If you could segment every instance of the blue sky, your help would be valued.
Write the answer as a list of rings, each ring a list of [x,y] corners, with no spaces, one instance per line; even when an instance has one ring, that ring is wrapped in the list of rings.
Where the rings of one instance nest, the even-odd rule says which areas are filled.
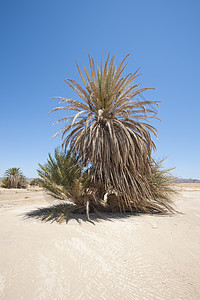
[[[142,87],[155,87],[156,91],[149,91],[142,94],[146,99],[162,101],[158,110],[161,122],[153,122],[159,132],[158,138],[155,142],[157,146],[156,158],[168,157],[166,167],[176,167],[174,175],[187,178],[191,177],[200,179],[200,140],[199,136],[200,122],[200,101],[199,97],[200,69],[200,44],[199,37],[200,21],[199,17],[200,1],[196,0],[186,1],[159,0],[123,1],[87,1],[54,1],[50,0],[38,1],[1,1],[0,13],[1,51],[0,61],[0,95],[1,99],[0,120],[1,141],[0,154],[0,176],[10,167],[20,167],[27,177],[36,177],[38,163],[44,163],[49,152],[53,153],[55,147],[61,144],[61,138],[51,139],[52,135],[60,128],[51,124],[59,117],[65,115],[56,113],[48,114],[49,110],[55,107],[58,103],[48,100],[54,96],[74,97],[73,93],[65,83],[63,79],[72,78],[80,82],[75,65],[74,60],[88,65],[88,52],[99,61],[102,50],[105,58],[109,52],[116,55],[116,65],[120,62],[128,52],[132,55],[128,59],[127,73],[133,72],[140,66],[143,74],[138,80]]]

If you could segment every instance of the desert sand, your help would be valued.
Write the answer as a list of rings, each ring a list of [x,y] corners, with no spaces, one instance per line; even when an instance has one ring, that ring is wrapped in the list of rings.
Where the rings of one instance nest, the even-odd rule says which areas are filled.
[[[179,184],[174,187],[179,193],[173,197],[176,209],[182,213],[169,216],[153,215],[107,215],[107,220],[97,219],[91,215],[94,222],[90,224],[83,216],[62,224],[46,222],[34,219],[27,219],[23,217],[24,213],[38,207],[51,205],[55,202],[40,189],[14,190],[0,189],[0,298],[9,300],[24,299],[110,299],[200,299],[200,184]]]

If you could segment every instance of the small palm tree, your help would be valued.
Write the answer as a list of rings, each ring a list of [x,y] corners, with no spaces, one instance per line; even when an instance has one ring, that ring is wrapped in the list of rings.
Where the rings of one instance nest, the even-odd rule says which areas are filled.
[[[49,153],[49,157],[44,165],[39,164],[39,169],[37,170],[40,177],[40,183],[48,192],[50,194],[54,197],[63,200],[71,200],[75,204],[82,204],[82,200],[86,190],[88,188],[88,184],[89,180],[86,173],[82,169],[78,163],[71,157],[70,151],[65,153],[57,148],[56,147],[54,155],[54,159]]]
[[[19,168],[13,167],[15,168],[10,168],[5,171],[4,177],[2,181],[2,186],[6,188],[25,188],[27,183],[26,184],[26,180],[23,174]]]
[[[39,214],[44,212],[45,217],[49,218],[49,211],[54,217],[56,212],[56,217],[60,215],[59,219],[65,216],[63,214],[65,211],[65,215],[70,213],[86,213],[89,220],[89,202],[94,212],[99,205],[103,205],[103,203],[98,203],[97,199],[100,188],[101,187],[92,185],[87,170],[80,165],[77,160],[71,157],[71,153],[69,150],[67,153],[60,151],[58,147],[55,151],[54,158],[49,154],[49,157],[44,165],[39,164],[38,173],[40,177],[40,183],[46,190],[49,194],[58,199],[63,200],[69,200],[71,204],[67,203],[56,206],[50,208],[39,210]],[[35,213],[30,212],[30,216],[33,216]],[[36,212],[36,217],[38,214],[38,212]]]
[[[91,182],[95,185],[102,184],[104,193],[103,198],[106,204],[111,197],[120,211],[131,211],[136,210],[148,212],[156,210],[162,212],[167,211],[163,201],[159,197],[155,201],[149,180],[152,174],[151,157],[152,150],[155,150],[155,145],[151,138],[151,134],[156,135],[156,130],[153,126],[149,124],[149,118],[156,118],[156,112],[152,105],[158,105],[158,101],[137,100],[136,96],[149,88],[139,88],[138,84],[132,83],[138,75],[138,70],[123,77],[121,76],[125,68],[126,56],[117,69],[114,63],[114,56],[109,60],[109,55],[104,65],[102,57],[100,66],[94,64],[94,60],[89,56],[90,72],[84,67],[86,79],[83,75],[77,63],[76,64],[83,83],[84,87],[72,79],[67,79],[66,83],[77,93],[81,100],[77,100],[60,97],[55,97],[52,99],[59,99],[61,103],[67,103],[67,105],[55,108],[51,111],[64,110],[72,110],[76,113],[72,116],[62,118],[55,122],[69,121],[59,133],[62,133],[63,145],[65,149],[70,145],[70,150],[73,156],[86,167],[90,166],[89,171],[91,178]]]

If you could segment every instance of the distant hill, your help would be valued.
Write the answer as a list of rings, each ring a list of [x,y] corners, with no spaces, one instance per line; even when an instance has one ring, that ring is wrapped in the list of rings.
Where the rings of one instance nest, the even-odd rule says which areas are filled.
[[[200,180],[196,179],[189,178],[189,179],[180,178],[175,181],[178,183],[200,183]]]

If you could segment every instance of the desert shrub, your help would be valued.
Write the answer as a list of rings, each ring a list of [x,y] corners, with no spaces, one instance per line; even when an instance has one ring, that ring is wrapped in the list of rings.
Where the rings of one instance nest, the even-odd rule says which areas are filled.
[[[41,180],[39,178],[35,178],[30,181],[30,186],[41,186]]]

